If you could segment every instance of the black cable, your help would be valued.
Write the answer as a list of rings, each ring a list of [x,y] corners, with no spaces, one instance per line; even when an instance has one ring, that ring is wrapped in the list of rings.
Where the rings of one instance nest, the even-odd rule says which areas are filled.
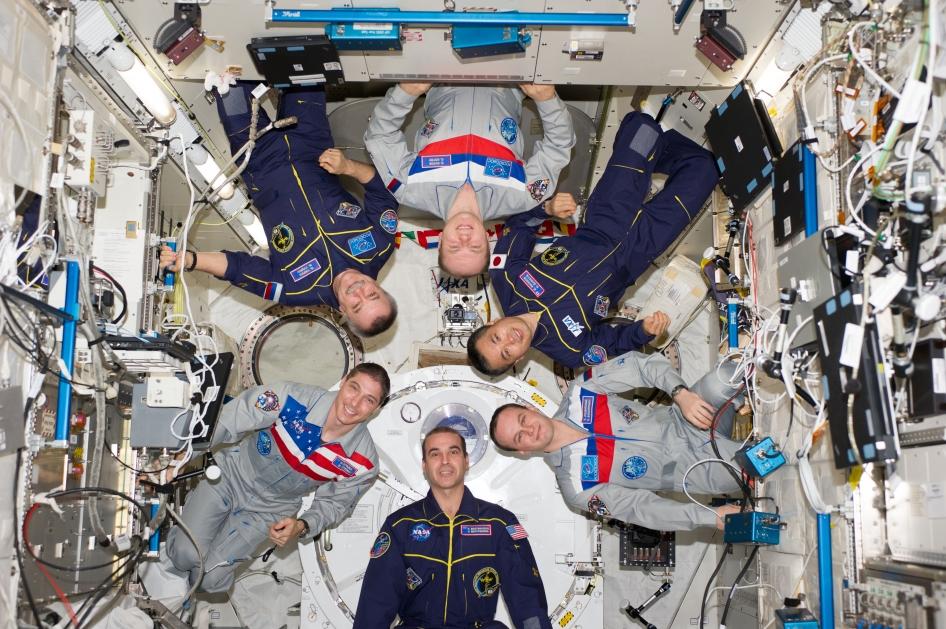
[[[124,318],[127,312],[128,304],[128,299],[126,291],[123,287],[114,277],[104,270],[94,265],[91,265],[93,270],[107,279],[118,291],[122,300],[122,308],[118,315],[111,321],[112,324],[116,324]]]
[[[722,456],[716,443],[716,436],[715,431],[716,425],[722,413],[728,406],[732,404],[734,399],[742,393],[745,389],[744,383],[721,405],[714,415],[710,428],[710,443],[716,458],[721,460],[725,460]],[[748,485],[740,474],[739,474],[728,465],[723,466],[733,478],[741,489],[744,495],[743,506],[743,511],[749,503],[754,506],[754,499]]]
[[[17,516],[18,512],[19,490],[19,480],[22,463],[22,448],[18,448],[16,452],[15,472],[13,482],[13,488],[14,492],[13,499],[13,520],[15,553],[19,571],[19,577],[37,626],[42,627],[39,612],[25,573],[25,569],[20,544],[19,530],[20,526]],[[29,410],[32,406],[34,399],[29,398],[24,415],[24,420],[28,418]]]
[[[144,555],[147,547],[143,546],[135,555],[130,555],[124,564],[120,566],[114,571],[94,590],[94,594],[84,601],[77,612],[77,614],[82,614],[78,619],[80,629],[87,619],[91,620],[90,614],[94,612],[99,601],[114,587],[119,585],[120,581],[124,579],[138,563]]]
[[[700,611],[699,624],[700,629],[704,628],[705,610],[711,586],[715,578],[720,571],[726,558],[732,547],[732,543],[727,543],[721,554],[720,560],[719,560],[707,582],[702,598]]]
[[[127,469],[138,474],[154,474],[159,473],[168,469],[173,464],[170,462],[165,466],[155,470],[146,470],[134,468],[123,461],[114,453],[110,447],[105,448],[113,458],[121,465]]]
[[[720,619],[720,626],[725,626],[725,624],[737,584],[745,575],[752,563],[759,550],[759,546],[755,545],[745,563],[734,581],[729,591],[723,613]]]

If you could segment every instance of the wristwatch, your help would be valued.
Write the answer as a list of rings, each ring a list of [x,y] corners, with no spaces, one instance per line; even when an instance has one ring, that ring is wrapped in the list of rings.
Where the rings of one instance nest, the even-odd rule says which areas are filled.
[[[193,251],[188,251],[192,256],[192,260],[190,264],[185,267],[185,272],[191,272],[195,269],[197,262],[197,252]]]
[[[296,519],[303,524],[303,530],[298,534],[298,538],[302,538],[308,535],[310,531],[309,525],[306,520],[299,518]]]
[[[671,399],[675,399],[675,398],[679,392],[684,390],[689,391],[688,387],[684,384],[679,384],[673,388],[670,394]]]

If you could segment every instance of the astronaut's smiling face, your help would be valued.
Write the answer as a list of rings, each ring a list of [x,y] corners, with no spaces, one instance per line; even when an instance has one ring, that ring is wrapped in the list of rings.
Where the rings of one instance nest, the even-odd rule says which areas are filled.
[[[488,366],[494,369],[507,369],[517,362],[525,355],[529,348],[533,337],[533,332],[521,317],[503,317],[487,326],[483,336],[476,340],[476,348],[485,359]]]
[[[331,411],[339,423],[345,425],[351,425],[361,423],[377,411],[381,402],[382,390],[381,385],[372,377],[364,373],[355,373],[342,381],[339,391],[332,405]]]
[[[339,303],[339,309],[348,319],[355,329],[356,333],[363,334],[363,330],[369,330],[377,319],[389,316],[392,308],[390,295],[379,286],[376,280],[354,269],[348,269],[337,276],[333,282],[333,288]]]
[[[524,454],[544,451],[553,438],[553,428],[550,420],[539,412],[518,406],[509,406],[498,416],[494,434],[495,442],[500,448],[517,451]]]
[[[432,488],[449,489],[462,486],[465,478],[465,474],[469,467],[469,459],[464,453],[462,447],[462,436],[453,431],[432,434],[424,441],[423,466],[424,474]]]
[[[441,235],[439,256],[441,267],[450,274],[456,277],[470,277],[484,271],[488,262],[489,248],[488,235],[481,218],[476,214],[469,212],[462,212],[453,215],[445,224]]]

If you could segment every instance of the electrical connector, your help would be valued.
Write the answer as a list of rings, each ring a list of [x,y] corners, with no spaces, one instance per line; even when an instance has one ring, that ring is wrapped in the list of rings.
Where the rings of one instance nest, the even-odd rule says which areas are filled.
[[[778,545],[780,539],[781,519],[778,514],[752,511],[733,514],[728,514],[725,519],[724,530],[724,542],[734,544]]]

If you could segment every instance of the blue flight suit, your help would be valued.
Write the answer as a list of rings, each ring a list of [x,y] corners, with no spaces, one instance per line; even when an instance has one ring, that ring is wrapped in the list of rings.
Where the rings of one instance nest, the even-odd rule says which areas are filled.
[[[334,146],[326,114],[325,94],[321,89],[305,88],[285,91],[280,100],[278,117],[297,116],[299,123],[284,130],[272,130],[258,140],[243,176],[270,240],[269,260],[242,252],[225,251],[228,267],[223,279],[266,299],[289,305],[324,305],[338,309],[338,302],[332,290],[332,280],[342,271],[353,268],[375,279],[393,251],[398,221],[398,204],[377,175],[365,186],[364,205],[345,190],[338,177],[319,167],[318,158],[325,150]],[[249,133],[251,84],[240,82],[225,95],[217,98],[218,111],[234,154],[247,142]],[[271,122],[267,114],[261,108],[257,127],[260,131]]]
[[[610,358],[638,348],[653,339],[643,329],[641,322],[616,327],[601,322],[627,289],[692,221],[715,186],[718,176],[712,154],[673,130],[664,132],[647,114],[632,112],[623,119],[615,140],[615,148],[604,173],[588,201],[583,223],[573,236],[558,238],[546,251],[532,258],[536,238],[534,225],[545,219],[542,207],[508,219],[506,232],[497,242],[490,264],[490,278],[506,317],[535,312],[542,314],[531,345],[561,364],[573,368],[604,363]],[[664,188],[644,204],[653,172],[668,174]]]
[[[475,498],[467,487],[457,514],[452,520],[444,514],[431,492],[423,499],[396,511],[387,517],[372,548],[360,595],[353,629],[388,629],[397,615],[401,620],[397,627],[435,629],[500,628],[506,626],[494,619],[500,590],[517,629],[551,629],[545,592],[525,530],[512,513],[494,504]]]

